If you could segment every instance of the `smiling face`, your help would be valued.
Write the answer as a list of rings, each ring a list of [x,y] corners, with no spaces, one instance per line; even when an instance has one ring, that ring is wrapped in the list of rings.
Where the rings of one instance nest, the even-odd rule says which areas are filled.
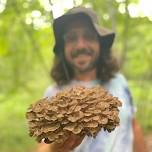
[[[64,49],[65,57],[67,61],[72,67],[74,70],[74,72],[85,72],[91,70],[96,67],[96,65],[100,52],[100,45],[97,33],[93,27],[89,22],[84,19],[79,19],[72,21],[68,26],[64,35]]]

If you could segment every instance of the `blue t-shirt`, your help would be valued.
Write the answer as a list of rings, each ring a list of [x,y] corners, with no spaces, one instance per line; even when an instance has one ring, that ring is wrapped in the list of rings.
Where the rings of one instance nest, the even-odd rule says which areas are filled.
[[[132,103],[132,100],[130,92],[128,88],[127,82],[123,75],[121,74],[116,74],[114,78],[112,78],[109,82],[105,83],[103,83],[99,80],[95,80],[88,82],[73,80],[67,85],[66,86],[58,87],[59,86],[48,87],[44,95],[46,97],[54,96],[56,93],[60,91],[66,87],[71,87],[75,85],[81,85],[87,87],[93,87],[93,86],[101,84],[106,90],[114,96],[119,98],[119,99],[122,103],[122,107],[120,107],[120,111],[119,115],[120,119],[120,126],[116,127],[116,129],[110,133],[106,131],[101,130],[97,135],[96,138],[85,136],[85,137],[80,145],[73,150],[72,152],[133,152],[133,138],[132,121],[134,114],[134,107]]]

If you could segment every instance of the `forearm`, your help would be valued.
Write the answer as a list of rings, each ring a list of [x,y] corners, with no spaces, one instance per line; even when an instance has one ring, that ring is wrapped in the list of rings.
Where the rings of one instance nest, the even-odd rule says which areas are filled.
[[[47,144],[43,143],[39,144],[36,152],[69,152],[75,148],[79,145],[80,145],[84,137],[85,136],[80,136],[82,137],[72,134],[69,138],[62,143],[57,143]]]
[[[56,143],[50,144],[41,143],[37,145],[37,148],[35,152],[70,152],[70,150],[65,147],[65,144],[64,146],[59,144],[54,144]]]
[[[39,145],[38,143],[37,150],[34,152],[71,152],[65,148],[67,147],[64,147],[58,144],[53,144],[55,143],[51,144],[40,143]]]
[[[54,143],[50,145],[50,152],[70,152],[70,149],[65,145],[63,145]]]
[[[82,141],[84,138],[84,136],[81,136],[81,137],[77,135],[71,134],[71,135],[67,140],[62,143],[58,144],[58,143],[51,144],[51,152],[69,152],[75,148],[79,145],[80,145]]]
[[[40,143],[37,145],[36,151],[34,152],[51,152],[50,149],[50,144]]]
[[[140,126],[136,120],[134,118],[133,122],[133,126],[134,138],[134,151],[137,152],[148,152],[145,142],[142,130]]]

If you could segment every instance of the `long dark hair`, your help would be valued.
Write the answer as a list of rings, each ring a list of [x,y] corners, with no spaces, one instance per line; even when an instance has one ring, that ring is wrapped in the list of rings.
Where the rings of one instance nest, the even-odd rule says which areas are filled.
[[[97,70],[97,79],[101,80],[102,82],[106,82],[113,78],[115,74],[119,71],[119,67],[118,60],[113,56],[112,51],[111,49],[106,49],[102,50],[96,66]],[[73,79],[74,75],[73,69],[71,68],[65,59],[64,55],[63,50],[59,50],[61,51],[61,53],[60,55],[56,55],[54,59],[54,63],[50,73],[51,76],[57,84],[58,86],[67,84]]]

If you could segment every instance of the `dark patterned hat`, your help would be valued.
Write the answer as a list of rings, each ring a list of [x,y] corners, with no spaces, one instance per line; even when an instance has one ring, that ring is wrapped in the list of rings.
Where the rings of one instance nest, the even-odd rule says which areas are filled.
[[[54,53],[57,54],[58,54],[61,49],[62,48],[63,48],[64,41],[63,40],[64,31],[66,27],[70,22],[72,20],[75,18],[83,17],[85,19],[89,19],[91,24],[92,24],[94,28],[98,34],[100,43],[103,48],[107,49],[111,48],[112,45],[114,40],[115,34],[114,32],[109,30],[110,29],[104,28],[100,26],[99,25],[98,19],[96,14],[91,8],[87,8],[80,6],[79,7],[75,7],[71,9],[65,14],[61,16],[54,20],[53,27],[55,38]]]

